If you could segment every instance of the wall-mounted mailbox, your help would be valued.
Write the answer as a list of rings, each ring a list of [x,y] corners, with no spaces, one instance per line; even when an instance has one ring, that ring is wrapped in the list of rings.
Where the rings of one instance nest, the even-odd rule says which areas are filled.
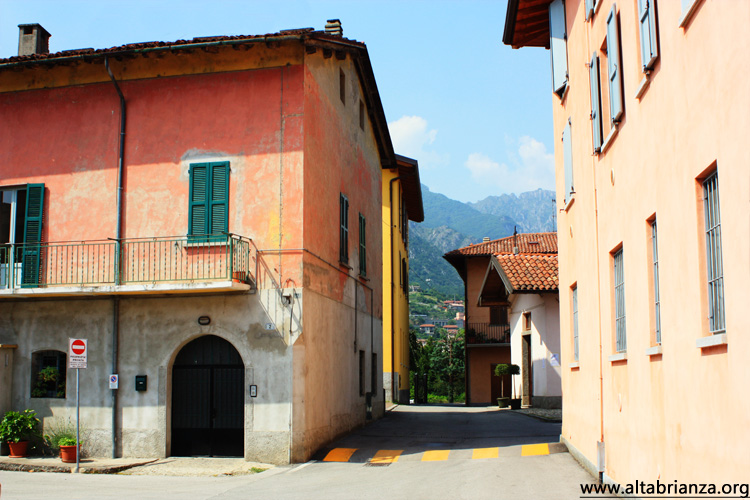
[[[136,375],[135,380],[135,387],[136,391],[146,391],[147,389],[147,375]]]

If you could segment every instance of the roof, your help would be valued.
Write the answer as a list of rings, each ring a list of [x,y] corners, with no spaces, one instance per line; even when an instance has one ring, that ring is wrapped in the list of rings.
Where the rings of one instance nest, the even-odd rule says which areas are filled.
[[[505,25],[502,42],[515,48],[531,46],[549,48],[549,23],[548,10],[551,0],[508,0]]]
[[[510,293],[527,292],[558,291],[558,255],[527,255],[499,254],[495,257],[505,276],[503,280]]]
[[[123,58],[146,57],[155,52],[167,54],[180,51],[202,50],[211,51],[224,47],[261,43],[271,46],[275,43],[298,41],[306,47],[307,53],[313,53],[320,48],[327,57],[335,52],[337,58],[343,58],[350,54],[363,88],[363,95],[376,137],[382,168],[398,168],[386,120],[366,45],[361,42],[310,28],[283,30],[277,33],[258,35],[223,36],[200,37],[189,40],[179,40],[171,42],[156,41],[128,44],[102,49],[85,48],[51,53],[16,56],[0,59],[0,72],[8,71],[49,69],[53,65],[104,63],[105,58]],[[103,71],[103,79],[107,75]]]
[[[514,247],[518,247],[519,253],[526,254],[557,254],[557,233],[551,232],[544,233],[522,233],[512,236],[472,245],[454,250],[445,254],[444,258],[450,262],[458,258],[472,256],[490,256],[499,253],[514,253]]]
[[[398,169],[398,175],[401,179],[400,181],[404,191],[404,196],[408,219],[416,222],[420,222],[424,221],[424,213],[420,179],[417,160],[396,154],[395,156]]]

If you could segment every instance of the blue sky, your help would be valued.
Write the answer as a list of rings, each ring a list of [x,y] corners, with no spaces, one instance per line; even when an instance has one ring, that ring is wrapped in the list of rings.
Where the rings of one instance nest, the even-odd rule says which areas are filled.
[[[54,52],[87,47],[102,48],[143,41],[170,41],[200,36],[272,33],[283,29],[309,27],[322,30],[327,19],[340,18],[345,37],[366,42],[396,152],[419,160],[421,179],[431,190],[461,201],[477,201],[491,195],[522,192],[539,188],[554,189],[554,174],[549,51],[532,48],[516,50],[501,44],[507,0],[488,1],[393,0],[327,1],[282,0],[272,1],[116,0],[0,0],[0,58],[17,55],[18,23],[40,23],[51,33],[50,50]]]

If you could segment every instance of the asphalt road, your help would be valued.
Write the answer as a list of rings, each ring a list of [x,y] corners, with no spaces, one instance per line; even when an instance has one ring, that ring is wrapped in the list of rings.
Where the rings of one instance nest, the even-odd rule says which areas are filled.
[[[558,443],[561,424],[542,422],[516,413],[489,408],[422,406],[401,406],[388,413],[387,417],[348,435],[324,449],[309,463],[277,468],[258,474],[227,477],[182,477],[163,475],[85,475],[17,472],[0,472],[1,500],[63,498],[86,500],[91,499],[252,499],[470,499],[575,499],[581,496],[579,484],[594,481]]]

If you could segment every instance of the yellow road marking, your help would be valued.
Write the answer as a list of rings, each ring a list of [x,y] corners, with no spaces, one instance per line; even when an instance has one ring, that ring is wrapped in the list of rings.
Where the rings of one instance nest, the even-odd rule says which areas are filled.
[[[323,461],[332,462],[348,462],[353,454],[357,449],[349,448],[335,448],[330,451],[326,456]]]
[[[522,447],[522,451],[521,456],[547,455],[549,455],[549,447],[547,443],[540,443],[542,444],[524,445]]]
[[[482,448],[474,449],[473,452],[472,459],[499,458],[499,447],[494,447],[492,448]]]
[[[450,452],[450,450],[431,450],[427,451],[423,454],[422,461],[442,461],[447,460]]]
[[[399,457],[403,452],[405,450],[379,450],[375,455],[370,461],[370,463],[393,463],[397,462]]]

